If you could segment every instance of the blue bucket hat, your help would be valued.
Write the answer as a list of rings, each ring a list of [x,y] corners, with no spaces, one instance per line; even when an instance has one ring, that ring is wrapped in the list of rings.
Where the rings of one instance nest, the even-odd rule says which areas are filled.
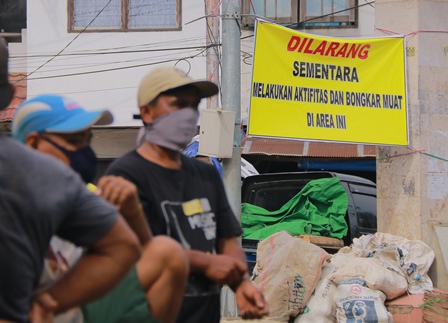
[[[12,137],[24,143],[26,138],[32,132],[42,133],[46,132],[51,133],[73,133],[82,131],[87,129],[93,125],[107,125],[113,122],[113,118],[110,112],[106,110],[92,111],[87,111],[74,101],[64,96],[46,94],[48,95],[40,95],[25,101],[18,107],[14,115],[12,123]]]

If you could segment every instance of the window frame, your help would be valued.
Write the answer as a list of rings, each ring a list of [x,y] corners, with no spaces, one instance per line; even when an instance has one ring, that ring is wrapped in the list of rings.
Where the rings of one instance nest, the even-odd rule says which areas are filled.
[[[67,18],[68,24],[67,29],[69,33],[90,32],[148,32],[171,31],[182,31],[182,0],[176,0],[177,13],[176,21],[177,27],[169,28],[129,28],[129,0],[120,0],[121,4],[121,26],[118,28],[102,28],[94,27],[96,28],[75,27],[74,24],[74,4],[75,0],[68,0],[67,3],[68,20]]]
[[[266,17],[266,20],[270,21],[274,21],[275,23],[282,24],[296,24],[298,21],[298,14],[293,14],[298,12],[299,8],[298,7],[298,0],[290,0],[291,4],[291,12],[290,17],[283,17],[277,19],[273,17]],[[242,10],[243,16],[242,21],[244,26],[253,26],[255,17],[250,15],[251,4],[250,6],[251,0],[242,0]],[[257,13],[258,17],[262,17],[261,13]],[[262,0],[266,3],[267,0]],[[278,1],[280,0],[275,0]]]
[[[355,8],[349,10],[347,15],[329,16],[324,17],[321,19],[311,19],[317,16],[306,16],[306,0],[290,0],[291,4],[291,16],[288,18],[281,18],[277,19],[270,17],[266,17],[266,20],[279,24],[290,24],[295,26],[288,26],[294,28],[306,29],[331,28],[358,28],[358,6],[359,0],[350,0],[349,8]],[[250,16],[250,0],[242,0],[242,22],[243,26],[249,29],[253,29],[255,16]],[[258,17],[263,17],[258,13],[257,13]],[[322,3],[322,0],[314,0],[319,1]]]
[[[358,0],[350,0],[349,8],[354,8],[347,11],[347,15],[328,15],[319,19],[315,18],[320,16],[306,16],[306,0],[299,0],[300,4],[298,13],[299,17],[299,26],[305,28],[335,28],[354,27],[358,27]],[[342,23],[339,25],[331,25],[331,23]],[[320,0],[322,4],[323,0]]]

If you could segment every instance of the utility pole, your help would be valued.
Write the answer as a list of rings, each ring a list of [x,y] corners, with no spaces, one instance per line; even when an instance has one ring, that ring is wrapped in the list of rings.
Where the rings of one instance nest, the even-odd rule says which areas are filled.
[[[235,119],[233,153],[232,158],[223,159],[223,180],[230,205],[240,223],[241,221],[241,153],[240,149],[241,141],[241,68],[240,52],[241,50],[240,29],[240,0],[223,0],[221,13],[222,17],[222,87],[221,89],[223,110],[235,111]],[[223,288],[221,294],[221,315],[229,317],[238,317],[238,311],[234,294],[229,288]]]
[[[223,110],[234,111],[235,115],[234,140],[233,154],[232,158],[224,159],[223,164],[223,179],[229,201],[231,206],[239,221],[241,221],[241,153],[240,149],[241,141],[241,66],[240,53],[241,49],[240,30],[240,0],[224,0],[222,4],[222,100]]]

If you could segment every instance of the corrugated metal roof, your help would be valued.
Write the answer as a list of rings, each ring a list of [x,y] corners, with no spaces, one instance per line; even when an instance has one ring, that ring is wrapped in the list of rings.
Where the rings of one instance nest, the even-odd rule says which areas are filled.
[[[267,155],[288,156],[295,157],[293,156],[316,157],[352,158],[369,158],[376,157],[376,146],[370,145],[333,143],[321,142],[300,141],[296,140],[278,139],[247,137],[242,140],[242,155]]]
[[[15,86],[16,90],[12,100],[9,106],[5,109],[0,111],[0,122],[12,121],[15,111],[22,101],[26,99],[27,93],[27,88],[26,75],[19,73],[9,73],[9,81]]]

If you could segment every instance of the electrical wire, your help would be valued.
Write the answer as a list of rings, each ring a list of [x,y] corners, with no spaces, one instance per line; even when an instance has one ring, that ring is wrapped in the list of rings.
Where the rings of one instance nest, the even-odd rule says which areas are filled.
[[[128,87],[110,88],[95,89],[89,90],[76,91],[66,92],[55,92],[52,94],[62,94],[66,95],[69,94],[88,93],[100,92],[109,91],[115,91],[122,90],[135,89],[139,87],[137,86],[130,86]],[[38,94],[29,97],[33,97],[38,95],[40,94]]]
[[[39,55],[17,56],[13,56],[10,58],[33,58],[37,57],[39,58],[51,56],[51,57],[60,56],[58,57],[71,56],[83,56],[98,55],[121,54],[127,54],[142,53],[162,51],[171,51],[182,50],[197,49],[201,49],[205,46],[201,45],[202,46],[180,47],[165,48],[149,49],[139,50],[117,51],[111,51],[107,52],[103,51],[93,52],[89,53],[81,52],[68,53],[60,55],[56,55],[46,54]]]
[[[76,73],[66,74],[61,74],[49,76],[36,77],[32,78],[28,78],[28,80],[39,80],[43,79],[56,78],[74,76],[93,74],[107,72],[122,70],[127,69],[154,65],[166,63],[171,62],[176,62],[180,60],[179,58],[174,58],[176,59],[172,59],[161,61],[143,64],[140,64],[129,66],[120,67],[107,69],[90,71]],[[202,51],[195,55],[187,57],[182,58],[185,59],[192,59],[199,56],[200,55],[204,52],[205,52],[206,48],[205,47]]]
[[[373,8],[375,8],[372,4],[372,2],[369,2],[368,4]],[[366,3],[369,1],[365,0],[364,0]]]
[[[67,94],[82,93],[101,92],[114,90],[112,91],[119,90],[136,88],[139,86],[130,86],[132,87],[127,87],[99,89],[81,91],[63,92],[59,92],[56,94]],[[190,64],[187,59],[188,58],[194,58],[200,55],[205,52],[205,49],[199,53],[195,55],[188,57],[180,59],[175,59],[158,62],[156,62],[146,65],[154,65],[169,62],[174,62],[178,63],[180,61],[185,60]],[[63,75],[66,76],[71,76],[85,74],[87,73],[76,73],[78,74]],[[42,77],[40,78],[31,78],[34,79],[41,79],[46,77]],[[134,67],[135,66],[131,66],[130,68]],[[86,74],[90,74],[90,71],[89,73]]]
[[[86,68],[95,67],[113,65],[115,65],[140,61],[158,60],[158,59],[162,58],[166,59],[168,57],[173,56],[177,59],[184,60],[183,58],[178,59],[178,53],[174,53],[170,55],[163,55],[163,54],[146,58],[137,58],[128,60],[114,61],[98,63],[98,62],[85,63],[74,64],[70,64],[70,67],[67,67],[67,64],[52,64],[52,67],[63,67],[61,68],[47,69],[43,72],[48,73],[64,70],[66,71],[69,70]],[[187,52],[182,52],[183,55]]]
[[[191,63],[186,59],[180,59],[173,65],[175,66],[182,61],[188,62],[187,63],[189,66],[188,70],[184,72],[188,75],[190,73],[191,69]]]
[[[53,70],[58,70],[57,66],[58,67],[63,67],[63,69],[69,69],[87,67],[94,65],[100,65],[121,64],[143,60],[147,60],[152,59],[163,57],[179,57],[179,55],[184,55],[187,53],[195,53],[204,49],[206,46],[199,46],[191,49],[187,49],[172,51],[164,51],[156,52],[152,55],[145,55],[144,57],[141,55],[133,55],[132,58],[126,59],[125,57],[119,56],[122,59],[116,59],[116,56],[110,57],[107,60],[106,57],[98,59],[99,58],[93,59],[95,56],[85,56],[93,58],[85,61],[85,59],[80,60],[78,56],[76,57],[72,57],[54,61],[51,67],[56,67],[56,69],[51,69],[48,67],[40,73],[45,73],[49,72]],[[11,61],[10,66],[19,65],[20,67],[23,63],[16,61],[15,63]],[[28,60],[27,65],[32,68],[33,63]],[[76,61],[68,63],[66,61],[69,59],[76,59]]]
[[[113,52],[113,54],[132,53],[156,52],[161,51],[159,52],[173,51],[173,55],[176,55],[175,51],[182,51],[183,55],[188,50],[192,51],[199,50],[201,53],[208,48],[208,47],[203,45],[201,46],[182,47],[157,49],[134,51],[129,51]],[[141,64],[139,65],[135,65],[118,68],[114,68],[106,70],[98,71],[100,72],[105,71],[109,71],[119,69],[131,68],[149,65],[147,64]],[[114,64],[118,64],[128,62],[133,60],[123,60],[119,61],[106,63],[99,65]],[[85,53],[72,53],[70,54],[65,54],[74,58],[81,56],[85,56]],[[177,57],[168,61],[176,61],[180,59],[184,59],[197,56],[198,54],[185,57]],[[29,78],[28,75],[16,82],[18,82],[26,78],[31,80],[45,78],[50,78],[49,76],[36,78]],[[72,74],[64,74],[64,76],[79,75],[86,74],[84,73],[76,73]],[[112,52],[104,53],[98,52],[94,54],[102,55],[111,53]],[[147,59],[153,59],[158,58],[158,56],[153,56]],[[55,69],[53,70],[45,70],[45,72],[49,72],[59,70]],[[84,67],[89,67],[89,64],[84,63]],[[66,64],[63,65],[65,70],[68,69]],[[160,57],[165,57],[166,59],[167,55],[160,55]],[[140,61],[143,59],[139,58],[134,60]],[[216,47],[214,44],[209,47]],[[53,77],[59,77],[58,75]],[[94,64],[97,66],[99,64]]]
[[[62,54],[58,56],[58,61],[80,57],[78,56],[90,56],[112,54],[143,53],[147,52],[164,51],[168,51],[196,49],[201,49],[205,46],[201,44],[202,45],[197,46],[183,47],[159,47],[153,46],[148,49],[132,50],[111,51],[111,50],[120,48],[109,48],[89,50],[83,50],[75,52]],[[28,65],[32,59],[39,59],[45,57],[53,57],[55,54],[33,54],[31,55],[14,55],[10,56],[10,65],[25,59]],[[184,39],[176,42],[177,46],[184,42],[191,44],[194,40],[203,43],[205,38],[203,37],[198,37],[194,38]],[[150,43],[141,45],[122,47],[121,48],[131,48],[151,45]],[[161,45],[168,43],[172,43],[172,41],[167,42],[163,42],[159,43]]]

